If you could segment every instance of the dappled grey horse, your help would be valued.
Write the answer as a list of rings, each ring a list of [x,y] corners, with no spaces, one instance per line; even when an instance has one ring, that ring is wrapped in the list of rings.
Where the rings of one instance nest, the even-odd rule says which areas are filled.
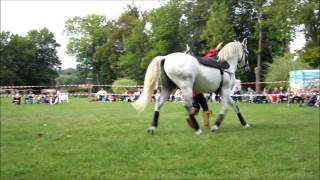
[[[188,115],[193,127],[198,135],[202,133],[202,131],[197,122],[194,115],[191,110],[192,106],[192,91],[194,90],[200,93],[211,92],[215,92],[218,90],[221,97],[220,107],[220,113],[216,120],[215,124],[211,128],[212,132],[218,130],[224,118],[229,103],[237,114],[241,124],[244,128],[248,128],[249,126],[241,114],[238,107],[233,100],[230,95],[231,90],[235,82],[235,73],[239,62],[241,71],[245,71],[249,70],[247,58],[248,53],[246,45],[246,38],[243,42],[235,41],[225,45],[218,54],[218,61],[224,60],[228,62],[230,68],[223,70],[201,65],[196,58],[186,53],[174,53],[164,56],[156,56],[150,63],[146,72],[143,91],[139,99],[132,105],[139,111],[143,111],[147,105],[151,100],[152,95],[155,89],[160,89],[160,96],[158,101],[156,101],[153,121],[152,126],[148,130],[149,134],[154,134],[158,125],[160,110],[170,95],[176,88],[180,88],[183,92],[185,105]]]

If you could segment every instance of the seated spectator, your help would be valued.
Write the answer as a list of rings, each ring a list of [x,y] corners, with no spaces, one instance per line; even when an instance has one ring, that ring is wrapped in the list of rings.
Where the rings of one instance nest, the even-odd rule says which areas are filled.
[[[35,95],[33,94],[32,90],[30,90],[25,98],[25,103],[28,104],[34,104],[35,99]]]
[[[45,103],[49,103],[49,101],[48,101],[45,93],[41,93],[39,97],[38,98],[38,103],[42,104]]]
[[[175,100],[175,98],[174,93],[171,93],[168,100],[172,102],[176,101]]]
[[[256,102],[256,98],[255,94],[256,94],[254,90],[252,88],[248,87],[247,92],[248,96],[249,94],[248,102],[251,103],[255,103]]]
[[[59,102],[59,98],[57,93],[54,93],[50,100],[50,104],[58,104]]]
[[[256,97],[256,101],[257,103],[261,103],[265,102],[268,103],[268,95],[269,93],[267,88],[264,88],[262,92],[261,91],[261,95],[257,95]]]
[[[272,92],[272,94],[269,94],[269,97],[268,95],[270,102],[275,103],[279,102],[278,101],[278,99],[279,91],[277,87],[276,86]]]
[[[299,104],[301,105],[301,103],[304,103],[304,94],[303,89],[298,89],[298,90],[293,92],[293,94],[291,98],[291,103],[294,103],[295,101]]]
[[[107,96],[107,101],[112,102],[116,102],[117,100],[116,95],[115,94],[111,94]]]
[[[175,101],[176,102],[182,102],[183,100],[183,94],[181,90],[181,89],[178,88],[175,93],[174,95]]]
[[[134,101],[138,99],[140,96],[142,92],[141,88],[137,88],[139,89],[135,92],[134,91],[133,97],[134,95],[134,100],[133,98]]]
[[[317,107],[320,107],[320,95],[317,95],[317,99],[315,103],[316,108]]]
[[[241,84],[241,80],[237,79],[236,78],[235,83],[234,88],[233,86],[231,93],[232,91],[233,97],[232,95],[233,100],[237,102],[238,101],[242,101],[242,97],[240,96],[241,94],[241,88],[242,88]]]
[[[123,93],[122,100],[123,101],[132,102],[134,98],[132,93],[126,88],[125,88]]]
[[[157,102],[159,100],[160,96],[160,90],[158,89],[159,90],[154,90],[152,97],[152,102]]]
[[[16,92],[13,98],[12,103],[16,103],[14,104],[19,105],[21,104],[21,95],[18,90],[17,92],[16,90]]]
[[[232,90],[233,95],[232,96],[233,100],[237,102],[237,101],[241,101],[242,99],[240,95],[241,95],[241,89],[238,88],[240,87],[234,87]]]
[[[309,107],[315,106],[317,100],[317,96],[315,95],[311,95],[313,96],[309,97],[308,102],[307,100],[306,106],[311,106]]]
[[[153,93],[151,99],[152,102],[156,102],[156,95],[158,91],[156,88],[154,91],[153,89]]]
[[[97,100],[101,102],[107,102],[108,101],[107,92],[107,91],[102,88],[96,93]]]
[[[282,86],[280,87],[279,88],[278,103],[283,103],[283,102],[288,100],[288,96],[286,92]]]

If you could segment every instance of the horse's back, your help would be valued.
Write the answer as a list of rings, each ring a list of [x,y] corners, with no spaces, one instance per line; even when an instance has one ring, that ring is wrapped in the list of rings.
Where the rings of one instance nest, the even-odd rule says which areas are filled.
[[[191,83],[192,88],[200,92],[213,92],[219,87],[221,79],[220,70],[202,65],[198,62],[196,58],[190,55],[183,53],[173,53],[166,56],[165,59],[164,69],[169,78],[180,88],[184,86],[190,86]]]

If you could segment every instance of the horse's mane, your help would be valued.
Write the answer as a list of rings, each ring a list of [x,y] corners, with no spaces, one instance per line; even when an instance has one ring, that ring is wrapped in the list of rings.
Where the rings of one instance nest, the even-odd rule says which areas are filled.
[[[227,44],[220,50],[218,54],[219,60],[227,60],[239,54],[239,52],[241,44],[239,41],[234,41],[236,42],[231,42]]]

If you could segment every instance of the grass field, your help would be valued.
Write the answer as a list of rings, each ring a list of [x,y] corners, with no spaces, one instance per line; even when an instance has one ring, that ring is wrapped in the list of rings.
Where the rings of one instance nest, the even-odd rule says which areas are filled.
[[[22,105],[18,106],[11,104],[9,99],[1,99],[1,180],[8,179],[128,179],[136,180],[145,179],[250,179],[319,179],[319,109],[285,104],[252,104],[240,103],[239,107],[252,128],[246,129],[241,128],[234,112],[230,109],[219,133],[211,133],[207,129],[203,135],[196,136],[193,130],[189,128],[185,120],[185,112],[183,106],[179,103],[167,103],[162,110],[160,117],[159,127],[156,135],[151,136],[146,133],[152,119],[152,105],[142,114],[137,114],[128,102],[106,103],[90,102],[86,98],[73,98],[69,104],[53,105]],[[210,106],[214,112],[218,111],[218,105],[213,102]]]

